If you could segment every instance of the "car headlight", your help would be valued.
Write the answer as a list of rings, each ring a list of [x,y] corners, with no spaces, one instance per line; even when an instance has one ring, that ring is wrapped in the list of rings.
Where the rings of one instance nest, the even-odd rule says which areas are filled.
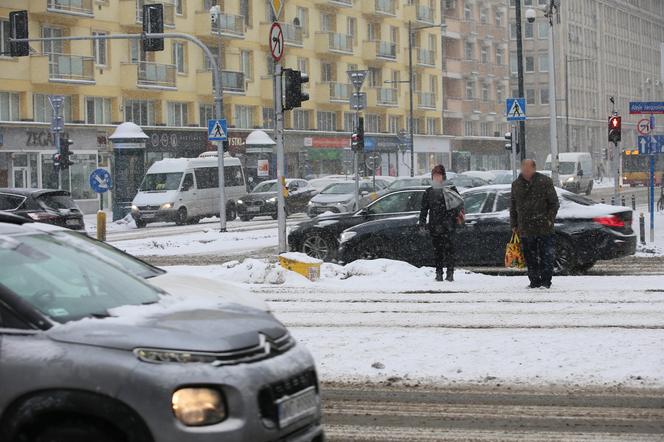
[[[131,209],[134,212],[138,212],[139,210],[138,206],[134,205],[133,206],[132,204]]]
[[[314,204],[314,202],[310,200],[307,205],[309,206],[313,206]]]
[[[267,203],[273,204],[277,202],[277,197],[272,197],[267,200]]]
[[[575,179],[573,178],[575,177],[569,177],[567,180],[568,183],[573,183]]]
[[[241,200],[237,200],[237,204],[239,205],[243,205],[245,203]]]
[[[164,210],[171,209],[173,207],[173,203],[165,203],[161,205],[160,208]]]
[[[349,232],[343,232],[340,237],[340,241],[341,243],[346,242],[353,238],[357,235],[357,232],[351,231],[347,231]]]
[[[216,389],[210,388],[181,388],[173,393],[172,398],[172,409],[174,414],[178,420],[187,426],[203,426],[216,424],[224,420],[227,416],[227,412],[222,393]]]

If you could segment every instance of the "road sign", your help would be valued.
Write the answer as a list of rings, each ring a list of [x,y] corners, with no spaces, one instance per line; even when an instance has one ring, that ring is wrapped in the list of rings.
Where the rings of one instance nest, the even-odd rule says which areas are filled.
[[[648,135],[650,134],[652,129],[650,125],[650,120],[648,119],[642,119],[638,122],[637,126],[637,130],[640,135]]]
[[[284,38],[283,31],[279,23],[274,22],[271,27],[269,38],[269,44],[272,56],[275,62],[279,62],[283,56],[284,48]]]
[[[382,160],[382,156],[378,153],[372,153],[366,157],[366,162],[365,160],[366,166],[367,168],[373,170],[381,166]]]
[[[349,80],[353,85],[355,89],[359,91],[361,89],[367,75],[368,71],[364,70],[348,70],[347,73]]]
[[[507,121],[523,121],[527,120],[526,111],[526,102],[525,98],[508,98],[506,101],[506,111]]]
[[[227,140],[227,122],[224,118],[219,120],[208,120],[208,141],[223,141]]]
[[[375,138],[373,137],[365,137],[364,142],[364,152],[371,152],[375,151],[377,142]]]
[[[92,189],[95,193],[104,193],[108,191],[112,188],[112,181],[111,177],[110,172],[105,169],[99,168],[90,173],[89,182]]]
[[[664,152],[664,135],[656,135],[652,136],[638,136],[638,143],[639,154],[645,154],[660,153]]]
[[[350,108],[357,111],[365,109],[367,105],[367,94],[363,92],[356,92],[351,95],[350,100]]]
[[[279,20],[285,1],[286,0],[270,0],[270,4],[276,20]]]
[[[664,102],[630,102],[629,107],[629,114],[664,114]]]

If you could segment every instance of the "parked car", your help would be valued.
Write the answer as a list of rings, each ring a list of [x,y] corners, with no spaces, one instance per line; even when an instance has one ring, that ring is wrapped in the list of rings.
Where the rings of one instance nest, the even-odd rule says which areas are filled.
[[[499,170],[495,171],[491,171],[494,173],[495,177],[492,184],[511,184],[514,180],[512,171],[504,170],[505,171]]]
[[[67,442],[133,442],[230,441],[323,441],[318,381],[313,359],[304,347],[297,344],[283,325],[269,313],[231,303],[178,300],[138,278],[52,236],[13,223],[0,223],[0,370],[3,382],[0,391],[0,440],[7,442],[34,441]]]
[[[410,213],[419,212],[421,201],[421,192],[426,188],[420,187],[419,190],[405,189],[394,191],[377,199],[361,210],[352,212],[330,213],[321,215],[292,227],[288,236],[288,241],[291,251],[303,252],[310,256],[327,261],[335,260],[339,242],[339,236],[341,232],[350,227],[373,220]]]
[[[161,221],[173,221],[180,225],[188,223],[198,223],[203,217],[220,216],[220,198],[218,158],[211,156],[205,156],[200,158],[170,158],[155,162],[148,170],[132,203],[131,214],[139,228],[149,223]],[[224,160],[226,207],[226,217],[229,221],[237,218],[236,199],[246,192],[245,176],[239,159],[227,156]]]
[[[624,207],[602,205],[561,189],[557,189],[561,205],[555,225],[556,239],[556,270],[559,274],[588,271],[598,260],[608,260],[635,254],[636,236],[632,228],[632,211]],[[465,203],[466,225],[458,231],[457,261],[459,265],[486,266],[503,266],[505,247],[511,236],[509,213],[511,188],[507,185],[495,185],[469,190],[462,194]],[[339,261],[346,263],[359,258],[381,257],[406,261],[418,266],[435,264],[428,233],[422,233],[418,227],[418,218],[415,213],[410,216],[382,219],[357,225],[344,231],[340,236]],[[415,190],[419,195],[420,202],[424,190]]]
[[[338,213],[352,212],[356,210],[355,197],[354,198],[355,186],[355,181],[344,181],[330,184],[318,194],[309,201],[307,212],[311,218],[327,212]],[[377,178],[375,188],[371,179],[360,180],[359,186],[360,196],[360,206],[365,206],[376,198],[378,192],[386,187],[387,183]]]
[[[318,178],[315,178],[308,181],[310,185],[320,192],[321,191],[331,184],[341,182],[350,181],[354,181],[354,176],[348,175],[329,175]]]
[[[555,183],[565,189],[575,193],[584,193],[589,196],[592,192],[594,181],[594,171],[591,154],[588,152],[565,152],[559,154],[559,175],[560,183]],[[551,172],[551,155],[548,155],[545,164],[544,169]]]
[[[496,177],[494,171],[486,171],[473,170],[469,171],[464,171],[461,175],[480,179],[484,181],[488,184],[493,184]]]
[[[82,212],[72,198],[69,192],[62,190],[16,188],[0,188],[0,210],[7,211],[32,220],[68,228],[74,230],[84,230],[85,226]]]
[[[446,182],[449,185],[455,186],[459,191],[464,191],[462,190],[488,185],[487,181],[480,178],[467,175],[460,174],[452,178],[447,179]]]
[[[218,297],[229,301],[265,311],[270,311],[264,300],[233,284],[202,277],[168,272],[160,268],[151,265],[116,248],[104,242],[93,239],[84,234],[59,227],[41,223],[28,222],[24,224],[26,228],[51,235],[84,252],[118,267],[130,274],[143,279],[147,282],[173,295],[186,297],[192,295],[212,297]],[[6,215],[0,211],[0,221],[2,223]]]
[[[252,192],[241,197],[237,202],[238,213],[242,221],[249,221],[257,216],[270,216],[275,219],[277,218],[278,183],[276,179],[262,182],[255,187]],[[312,197],[316,194],[316,190],[305,180],[301,179],[287,179],[286,184],[288,191],[288,195],[285,200],[286,204],[286,211],[287,215],[306,211],[308,204]]]
[[[396,180],[389,185],[385,190],[389,191],[401,189],[405,188],[409,188],[423,186],[432,186],[432,180],[430,176],[422,177],[401,177]]]

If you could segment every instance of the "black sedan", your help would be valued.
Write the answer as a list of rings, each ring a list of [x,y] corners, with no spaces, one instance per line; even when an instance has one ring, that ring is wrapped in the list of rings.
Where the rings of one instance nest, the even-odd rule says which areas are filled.
[[[249,193],[237,201],[237,211],[242,221],[249,221],[257,216],[270,216],[277,219],[277,209],[278,185],[277,180],[268,180],[260,183]],[[287,179],[286,184],[288,191],[288,195],[285,200],[286,204],[286,211],[287,215],[306,211],[308,203],[317,192],[306,180],[298,179]]]
[[[589,269],[599,260],[608,260],[634,254],[636,247],[636,236],[632,229],[632,211],[628,208],[598,204],[586,198],[558,189],[561,206],[555,225],[556,237],[556,272],[563,274],[582,272]],[[459,265],[482,266],[503,266],[505,247],[512,235],[509,221],[510,185],[494,185],[469,190],[463,193],[466,215],[466,222],[457,235],[457,261]],[[418,227],[418,215],[412,215],[364,223],[342,232],[338,258],[342,262],[349,262],[361,258],[386,258],[405,261],[418,266],[432,266],[434,261],[428,232],[421,233]],[[420,200],[423,191],[419,190]]]
[[[82,213],[72,198],[69,192],[61,190],[16,188],[0,188],[0,210],[5,211],[36,221],[68,228],[74,230],[84,230],[84,221]]]
[[[339,243],[339,236],[344,230],[362,223],[397,216],[419,212],[421,204],[421,196],[426,187],[403,189],[386,194],[359,211],[324,215],[319,216],[293,227],[289,233],[288,240],[291,251],[303,252],[313,257],[328,261],[335,259]]]

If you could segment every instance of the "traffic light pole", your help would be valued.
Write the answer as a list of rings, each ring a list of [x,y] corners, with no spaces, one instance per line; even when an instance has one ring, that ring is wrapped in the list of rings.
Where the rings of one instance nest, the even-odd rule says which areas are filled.
[[[283,95],[282,66],[281,63],[276,63],[273,83],[274,87],[275,119],[276,118],[275,130],[277,163],[277,179],[278,187],[277,204],[278,226],[278,239],[279,253],[287,253],[287,246],[286,224],[285,197],[284,192],[286,191],[284,169],[285,169],[284,158],[284,127],[283,114],[284,116]]]
[[[523,60],[522,18],[521,0],[515,0],[515,6],[517,53],[517,65],[518,87],[519,98],[525,98],[524,71]],[[517,122],[519,127],[518,136],[521,158],[521,160],[526,159],[526,146],[525,121]]]

